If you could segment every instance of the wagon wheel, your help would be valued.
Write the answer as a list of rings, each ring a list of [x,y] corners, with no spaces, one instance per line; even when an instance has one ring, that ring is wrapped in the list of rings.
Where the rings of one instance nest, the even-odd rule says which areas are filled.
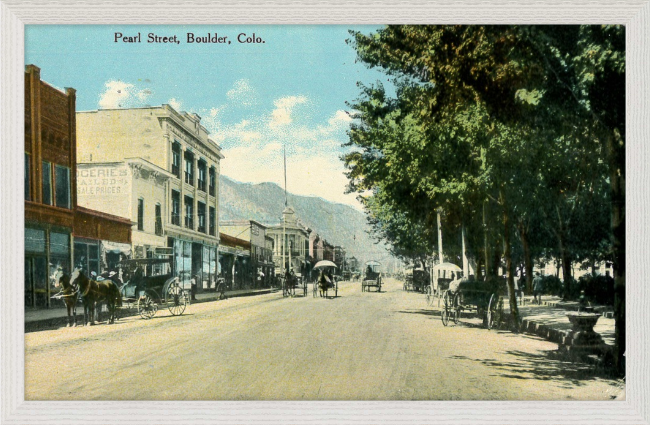
[[[449,298],[449,294],[445,291],[444,298],[443,308],[441,312],[441,316],[442,322],[444,326],[447,326],[449,321],[449,302],[450,304]]]
[[[433,298],[432,289],[430,285],[429,284],[426,288],[425,292],[426,296],[426,302],[427,306],[431,306]]]
[[[184,290],[180,286],[177,282],[169,285],[165,294],[165,301],[169,310],[172,315],[176,316],[181,315],[184,311],[187,305],[187,296]]]
[[[157,305],[149,295],[145,294],[138,299],[137,307],[139,315],[144,319],[151,319],[156,313],[158,308]]]
[[[499,326],[501,320],[502,314],[503,304],[500,298],[497,294],[492,294],[489,303],[487,313],[487,328],[492,329]]]

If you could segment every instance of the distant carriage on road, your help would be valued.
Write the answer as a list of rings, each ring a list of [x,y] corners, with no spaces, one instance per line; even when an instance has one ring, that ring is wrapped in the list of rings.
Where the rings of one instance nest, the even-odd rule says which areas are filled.
[[[370,291],[368,290],[373,287],[376,288],[376,292],[381,292],[382,280],[381,263],[374,261],[368,261],[365,265],[364,275],[362,279],[362,292]]]
[[[305,279],[300,275],[295,275],[295,274],[288,277],[282,276],[280,278],[281,284],[283,297],[295,296],[297,290],[302,292],[304,297],[308,296],[307,295],[307,283]]]
[[[501,324],[504,316],[503,311],[503,285],[501,281],[497,279],[491,279],[487,281],[481,281],[463,278],[452,281],[449,285],[449,288],[443,292],[443,304],[441,313],[442,325],[447,326],[450,320],[457,324],[463,311],[476,311],[477,315],[483,320],[483,324],[489,329],[497,327]]]
[[[189,303],[189,284],[171,274],[171,259],[132,259],[123,261],[120,265],[130,274],[130,278],[121,290],[124,302],[137,307],[138,314],[144,319],[150,319],[156,314],[159,305],[166,307],[174,317],[182,314]],[[142,268],[148,266],[153,270],[157,269],[158,274],[145,276]]]
[[[314,282],[313,289],[313,297],[319,296],[325,298],[329,298],[329,292],[334,290],[334,298],[338,297],[338,281],[334,275],[334,272],[337,267],[336,264],[328,260],[322,260],[315,264],[314,270],[320,270],[318,279]]]
[[[428,271],[420,268],[421,269],[409,270],[406,274],[403,289],[406,291],[413,291],[417,292],[426,293],[426,289],[430,284],[430,277]]]

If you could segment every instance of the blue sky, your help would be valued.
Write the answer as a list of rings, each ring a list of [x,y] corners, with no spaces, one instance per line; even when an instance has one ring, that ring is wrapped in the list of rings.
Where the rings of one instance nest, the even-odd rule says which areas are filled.
[[[360,93],[356,82],[371,83],[380,80],[389,87],[386,76],[355,61],[356,52],[344,42],[349,37],[348,28],[370,34],[380,27],[374,26],[225,26],[25,26],[25,63],[40,66],[43,80],[57,87],[74,87],[77,91],[77,110],[169,104],[177,109],[198,113],[212,137],[223,149],[222,173],[238,181],[253,183],[267,181],[282,184],[282,149],[286,146],[288,191],[296,194],[319,196],[360,208],[353,195],[344,195],[345,180],[340,155],[346,151],[340,145],[348,140],[345,131],[351,125],[345,102],[355,100]],[[187,44],[187,32],[203,37],[209,34],[226,37],[230,44]],[[146,43],[149,32],[161,36],[176,36],[180,43]],[[141,43],[114,42],[117,31],[125,36],[141,35]],[[237,38],[241,33],[261,38],[265,43],[238,43]]]

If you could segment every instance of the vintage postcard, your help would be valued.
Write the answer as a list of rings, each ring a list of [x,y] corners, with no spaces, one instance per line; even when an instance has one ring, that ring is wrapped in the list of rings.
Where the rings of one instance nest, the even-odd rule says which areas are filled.
[[[25,30],[25,399],[30,400],[615,400],[624,395],[624,270],[624,212],[625,26],[29,26]],[[73,366],[65,374],[56,372],[63,356]],[[101,362],[78,362],[89,353]]]
[[[376,401],[625,401],[626,302],[625,278],[626,26],[613,25],[26,25],[24,49],[24,238],[25,400]]]

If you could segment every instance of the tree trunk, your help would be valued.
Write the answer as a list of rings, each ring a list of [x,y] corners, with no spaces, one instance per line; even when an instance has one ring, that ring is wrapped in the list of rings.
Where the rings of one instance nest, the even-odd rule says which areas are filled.
[[[525,277],[526,279],[526,293],[532,293],[532,282],[533,266],[527,234],[526,228],[523,223],[519,223],[521,224],[518,226],[523,248],[524,254]]]
[[[625,320],[625,151],[624,141],[617,129],[607,139],[608,145],[610,172],[612,207],[613,263],[614,287],[615,348],[614,365],[620,374],[625,374],[625,351],[626,347]]]
[[[485,265],[485,280],[491,274],[489,268],[490,260],[489,239],[488,234],[488,230],[486,216],[486,207],[487,199],[483,204],[483,223],[484,243]]]
[[[506,270],[507,280],[508,296],[511,314],[513,318],[513,328],[518,330],[519,320],[519,315],[514,284],[514,277],[512,263],[510,229],[510,221],[507,206],[505,202],[505,197],[501,188],[500,194],[503,211],[504,239],[504,254],[506,262]]]

